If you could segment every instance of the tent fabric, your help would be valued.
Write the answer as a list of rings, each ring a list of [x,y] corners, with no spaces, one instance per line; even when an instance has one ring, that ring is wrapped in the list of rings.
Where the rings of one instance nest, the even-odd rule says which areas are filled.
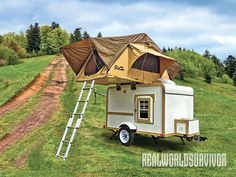
[[[61,51],[77,76],[77,81],[91,80],[96,79],[96,83],[102,84],[128,83],[133,81],[143,83],[154,83],[160,78],[165,71],[169,74],[167,70],[168,67],[173,66],[169,71],[173,75],[169,78],[173,79],[178,72],[176,72],[177,65],[175,59],[164,55],[159,47],[144,33],[132,35],[115,37],[90,38],[65,46],[61,48]]]

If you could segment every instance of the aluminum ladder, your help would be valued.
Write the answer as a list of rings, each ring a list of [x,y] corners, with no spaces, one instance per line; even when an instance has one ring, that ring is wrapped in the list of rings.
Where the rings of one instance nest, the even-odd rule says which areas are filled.
[[[93,79],[89,87],[86,87],[87,82],[85,80],[84,82],[79,96],[73,112],[71,117],[69,119],[66,127],[62,138],[56,154],[56,157],[60,157],[64,159],[62,160],[66,160],[74,138],[76,133],[77,129],[79,129],[80,125],[84,115],[88,102],[93,91],[95,81]],[[66,137],[69,129],[73,129],[73,131],[69,140],[66,140]],[[67,146],[66,150],[64,154],[65,155],[60,155],[64,142]],[[88,93],[85,100],[80,100],[83,98],[83,94],[85,90],[88,90]],[[80,113],[77,112],[81,102],[83,106],[83,107]],[[76,120],[75,126],[72,126],[75,118],[77,117],[77,122]]]

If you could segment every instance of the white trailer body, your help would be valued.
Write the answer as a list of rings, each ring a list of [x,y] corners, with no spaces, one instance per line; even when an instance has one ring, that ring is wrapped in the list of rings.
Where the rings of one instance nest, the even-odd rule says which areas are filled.
[[[135,90],[131,90],[130,85],[125,85],[121,86],[121,90],[117,90],[116,87],[109,87],[107,91],[107,97],[106,126],[108,129],[116,131],[119,130],[122,125],[128,126],[130,130],[134,131],[139,134],[146,134],[160,137],[175,136],[180,136],[191,137],[199,134],[199,121],[194,118],[194,100],[193,89],[190,87],[180,86],[172,84],[161,83],[154,85],[149,85],[137,84]]]

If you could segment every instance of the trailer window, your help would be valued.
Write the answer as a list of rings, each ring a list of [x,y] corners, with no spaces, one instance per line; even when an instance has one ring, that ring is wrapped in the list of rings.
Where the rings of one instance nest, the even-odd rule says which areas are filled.
[[[139,123],[152,123],[153,121],[152,117],[153,111],[153,98],[150,96],[136,96],[136,121]]]
[[[147,101],[141,100],[139,104],[140,106],[139,110],[140,112],[140,118],[148,119],[149,115],[148,116],[149,112],[148,114],[149,108],[148,104],[149,106],[149,101]]]

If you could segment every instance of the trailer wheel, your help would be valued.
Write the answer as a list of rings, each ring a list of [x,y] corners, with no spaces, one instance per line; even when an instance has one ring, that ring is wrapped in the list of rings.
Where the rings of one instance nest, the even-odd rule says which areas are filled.
[[[190,142],[193,140],[193,137],[186,137],[186,139],[189,143]]]
[[[121,144],[127,146],[131,144],[133,142],[134,136],[133,132],[126,126],[122,126],[119,131],[118,137]]]

